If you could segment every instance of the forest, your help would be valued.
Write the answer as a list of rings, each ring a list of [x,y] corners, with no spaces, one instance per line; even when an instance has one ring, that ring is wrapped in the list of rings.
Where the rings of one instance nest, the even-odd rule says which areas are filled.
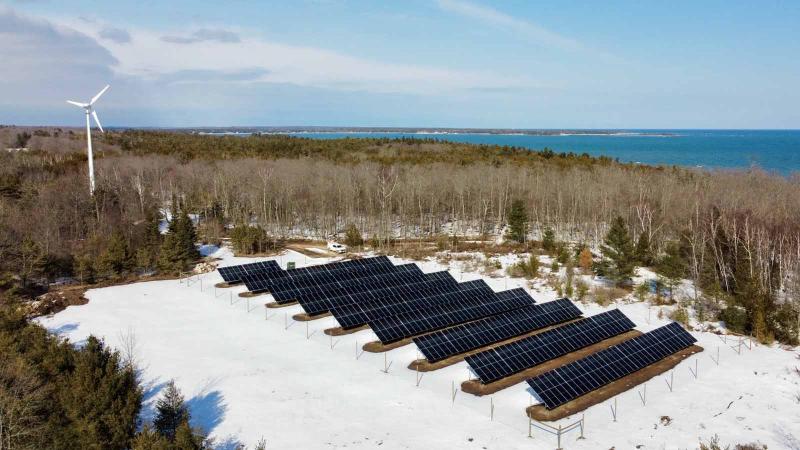
[[[72,284],[81,288],[173,276],[199,260],[197,242],[216,244],[228,238],[238,254],[271,253],[290,239],[338,240],[389,254],[430,245],[439,250],[518,253],[523,259],[508,274],[533,278],[539,273],[539,260],[532,255],[547,253],[566,268],[565,295],[573,295],[572,272],[577,270],[601,276],[639,299],[648,287],[629,282],[636,265],[654,269],[669,289],[677,280],[689,279],[697,289],[688,298],[665,298],[695,312],[699,319],[724,321],[729,330],[754,336],[763,342],[797,344],[800,315],[800,177],[784,177],[759,170],[715,171],[638,165],[571,153],[415,139],[350,139],[316,140],[276,135],[212,136],[188,132],[135,130],[105,132],[95,138],[98,189],[89,195],[84,136],[79,130],[56,128],[0,127],[0,246],[0,448],[206,449],[214,444],[188,425],[190,414],[174,384],[168,385],[157,402],[153,422],[142,423],[140,414],[146,392],[131,354],[110,349],[93,337],[75,347],[31,321],[33,300]],[[575,297],[593,296],[579,285]]]
[[[497,146],[454,143],[429,139],[343,139],[317,140],[279,135],[215,136],[179,131],[129,130],[107,132],[95,138],[98,189],[94,197],[88,195],[84,134],[72,129],[3,127],[0,132],[3,148],[25,143],[27,151],[3,151],[0,168],[1,286],[4,302],[24,301],[46,291],[50,283],[67,277],[86,284],[182,270],[197,258],[194,240],[213,243],[232,236],[242,253],[268,251],[289,238],[340,239],[351,229],[380,251],[390,252],[400,243],[414,241],[493,241],[507,233],[513,203],[526,225],[511,250],[522,253],[541,246],[546,229],[577,256],[588,248],[595,272],[602,275],[609,234],[615,223],[631,242],[630,264],[670,269],[672,278],[687,278],[700,288],[688,301],[708,318],[721,317],[735,331],[752,334],[765,341],[796,342],[800,293],[800,178],[767,173],[755,167],[745,170],[718,171],[630,164],[586,155]],[[159,222],[170,217],[168,233],[159,232]]]

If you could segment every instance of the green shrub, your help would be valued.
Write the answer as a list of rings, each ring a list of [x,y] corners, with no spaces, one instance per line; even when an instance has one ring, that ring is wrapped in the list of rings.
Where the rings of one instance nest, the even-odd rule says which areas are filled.
[[[528,260],[522,260],[513,265],[509,266],[506,271],[508,275],[514,277],[535,278],[539,276],[539,270],[540,266],[539,261],[536,255],[532,255],[526,259]]]
[[[669,314],[669,318],[674,321],[679,323],[687,327],[689,323],[689,315],[687,309],[682,307],[678,307]]]
[[[749,323],[747,311],[742,307],[733,305],[727,307],[721,311],[719,319],[725,323],[726,328],[734,332],[741,333],[746,333]]]

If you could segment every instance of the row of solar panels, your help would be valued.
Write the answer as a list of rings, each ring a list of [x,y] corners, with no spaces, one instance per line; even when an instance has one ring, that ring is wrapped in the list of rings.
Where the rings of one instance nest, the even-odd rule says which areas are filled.
[[[375,257],[283,271],[274,261],[222,268],[220,272],[226,282],[243,281],[250,291],[269,291],[278,303],[298,302],[310,316],[330,312],[345,329],[369,325],[384,345],[411,337],[429,362],[436,362],[549,327],[555,328],[465,357],[467,362],[482,383],[490,383],[631,330],[635,325],[617,309],[583,319],[579,309],[567,298],[539,305],[521,288],[495,293],[482,279],[458,284],[447,271],[425,274],[414,264],[395,266],[385,257]],[[671,325],[636,338],[527,381],[541,398],[547,408],[553,408],[693,344],[695,339],[679,326]],[[574,322],[561,326],[556,326],[570,320]]]
[[[253,264],[223,268],[219,272],[227,283],[241,281],[252,291],[269,291],[277,303],[298,302],[307,314],[313,316],[330,312],[339,322],[342,327],[348,329],[369,325],[383,343],[387,344],[440,329],[534,305],[535,301],[522,288],[496,293],[482,280],[459,283],[446,271],[424,274],[415,264],[393,265],[387,257],[375,257],[289,270],[275,270],[274,266]]]

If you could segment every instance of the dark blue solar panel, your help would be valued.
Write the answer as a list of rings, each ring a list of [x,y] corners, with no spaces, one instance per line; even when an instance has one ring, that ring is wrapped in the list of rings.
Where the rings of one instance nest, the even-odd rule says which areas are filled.
[[[479,289],[442,294],[446,299],[440,302],[436,302],[426,309],[411,311],[392,316],[386,317],[370,322],[370,326],[382,343],[386,344],[439,329],[534,304],[535,302],[523,289],[513,290],[514,294],[497,295],[486,285],[484,289]]]
[[[569,299],[560,299],[554,301],[525,307],[414,338],[414,342],[429,362],[435,362],[536,330],[557,324],[580,317],[582,313]]]
[[[328,310],[329,300],[351,293],[363,292],[422,281],[426,275],[414,264],[393,266],[393,271],[375,271],[370,274],[352,279],[341,276],[341,280],[323,284],[314,284],[278,291],[271,292],[277,302],[284,302],[294,300],[300,302],[306,312],[311,315],[321,314]]]
[[[228,283],[235,283],[240,281],[249,274],[267,272],[277,274],[274,276],[281,276],[284,272],[275,260],[268,260],[270,261],[265,261],[240,265],[221,267],[217,269],[224,281]]]
[[[459,285],[455,279],[446,271],[425,274],[423,280],[403,285],[393,286],[356,293],[350,292],[340,296],[322,300],[326,304],[318,306],[306,302],[302,302],[303,308],[316,309],[327,309],[332,313],[342,327],[347,328],[352,328],[367,324],[369,318],[377,318],[377,316],[368,316],[367,312],[408,301],[446,292],[457,290]]]
[[[295,289],[303,286],[307,286],[341,278],[354,278],[378,271],[386,272],[394,270],[394,266],[386,256],[360,259],[286,270],[284,276],[277,278],[270,274],[256,273],[243,278],[242,280],[248,289],[253,292],[267,291],[272,292],[279,291],[283,289]]]
[[[652,331],[623,342],[528,380],[530,386],[542,400],[547,409],[553,409],[568,402],[657,362],[668,356],[694,344],[697,340],[677,323],[672,323]]]
[[[464,358],[483,384],[495,381],[540,364],[633,329],[635,325],[620,311],[616,309],[586,318],[553,329],[472,355]]]

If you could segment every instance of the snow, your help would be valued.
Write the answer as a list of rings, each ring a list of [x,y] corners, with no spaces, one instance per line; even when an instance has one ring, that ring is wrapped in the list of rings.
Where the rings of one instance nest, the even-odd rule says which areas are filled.
[[[469,376],[464,362],[423,375],[418,388],[415,373],[405,367],[419,355],[413,344],[382,354],[361,353],[360,346],[377,338],[368,330],[332,339],[322,331],[336,324],[331,317],[309,322],[292,322],[291,315],[301,311],[300,306],[265,310],[261,305],[271,299],[268,295],[246,300],[235,295],[245,288],[215,289],[220,276],[215,272],[184,280],[157,281],[90,290],[88,303],[39,320],[44,326],[78,343],[92,333],[121,349],[125,335],[135,335],[136,352],[147,388],[143,418],[149,419],[159,391],[171,377],[187,398],[192,412],[192,422],[215,437],[219,448],[233,448],[240,443],[252,446],[263,436],[270,448],[354,448],[497,449],[556,448],[555,436],[533,429],[533,439],[528,438],[528,422],[523,410],[533,401],[524,382],[493,394],[494,420],[490,420],[490,397],[475,397],[458,390],[453,402],[451,389]],[[723,443],[761,442],[771,448],[800,448],[800,379],[798,351],[758,345],[738,351],[738,340],[704,332],[693,332],[706,350],[675,367],[673,393],[664,380],[654,379],[647,383],[647,406],[641,405],[636,388],[617,397],[618,421],[613,423],[610,409],[613,399],[585,411],[585,439],[578,441],[578,430],[562,437],[565,448],[695,448],[718,433]],[[642,303],[616,304],[645,332],[668,322],[658,318],[658,308]],[[291,251],[274,258],[283,268],[291,260],[299,267],[332,261],[340,258],[311,258]],[[526,285],[526,280],[503,277],[483,279],[497,291]],[[222,266],[254,261],[248,258],[235,258],[223,247],[214,253]],[[463,281],[479,278],[480,274],[460,271],[463,261],[452,261],[451,274]],[[531,293],[539,303],[556,298],[551,288],[540,284]],[[607,310],[595,304],[578,304],[588,316]],[[447,268],[432,260],[419,264],[426,273]],[[549,425],[568,425],[581,417],[577,415]],[[517,259],[511,255],[498,257],[505,267]],[[699,369],[698,380],[691,374],[696,358]],[[662,415],[673,419],[668,426],[660,424]],[[714,362],[719,347],[719,366]]]

